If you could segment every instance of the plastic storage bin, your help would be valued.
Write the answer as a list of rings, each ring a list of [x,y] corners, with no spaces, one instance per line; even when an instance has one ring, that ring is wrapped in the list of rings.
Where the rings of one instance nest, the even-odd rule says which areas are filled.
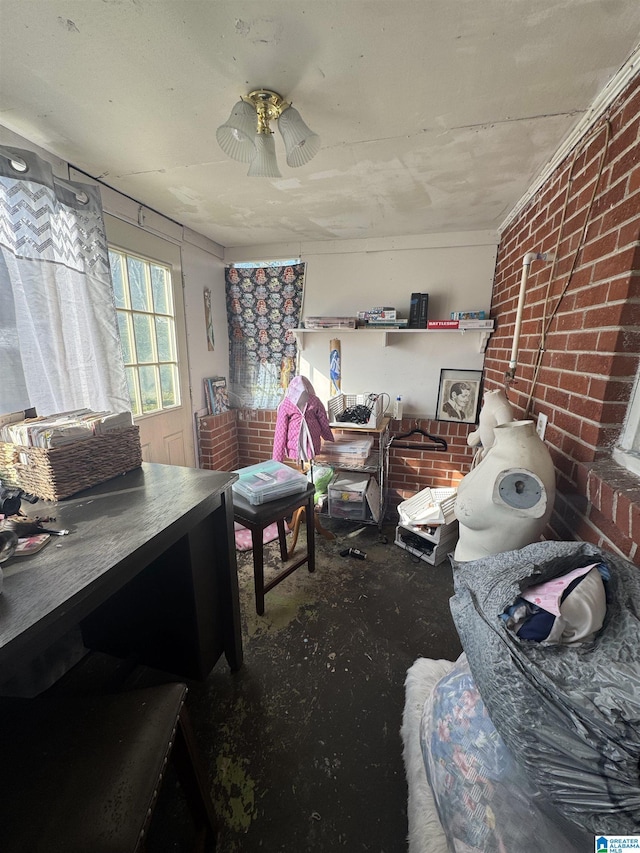
[[[333,517],[360,520],[367,518],[368,510],[366,494],[370,479],[369,475],[362,475],[345,472],[340,472],[334,476],[328,488],[329,504],[329,515]]]
[[[367,465],[374,441],[373,437],[368,436],[357,439],[353,439],[342,437],[338,437],[335,442],[324,442],[321,453],[317,455],[320,461],[339,467],[356,468],[362,468]]]
[[[257,505],[294,494],[304,492],[308,484],[307,476],[280,462],[273,460],[269,460],[236,471],[240,479],[232,485],[233,492],[240,495],[252,505]]]
[[[397,525],[395,533],[395,544],[426,562],[432,565],[440,565],[455,549],[458,538],[458,520],[431,528],[422,529],[403,525]]]
[[[458,522],[455,515],[456,488],[426,488],[398,505],[399,524],[396,528],[395,544],[432,565],[438,565],[446,559],[448,555],[454,551],[458,538]]]

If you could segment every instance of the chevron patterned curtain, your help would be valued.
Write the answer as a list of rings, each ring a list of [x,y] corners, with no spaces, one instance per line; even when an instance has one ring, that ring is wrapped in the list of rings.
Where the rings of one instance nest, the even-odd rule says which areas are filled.
[[[0,146],[0,414],[35,407],[40,415],[86,407],[96,410],[124,411],[130,408],[119,337],[99,190],[94,186],[64,181],[53,176],[51,166],[30,151]]]

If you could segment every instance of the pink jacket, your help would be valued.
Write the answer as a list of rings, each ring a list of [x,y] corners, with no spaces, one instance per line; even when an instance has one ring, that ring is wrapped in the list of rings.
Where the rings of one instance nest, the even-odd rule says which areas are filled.
[[[304,443],[304,453],[309,460],[321,450],[322,440],[335,441],[322,401],[316,396],[312,384],[304,377],[297,376],[292,379],[285,397],[278,408],[272,458],[282,462],[286,458],[298,461],[302,458],[300,442]],[[303,426],[303,419],[306,424],[307,430]]]

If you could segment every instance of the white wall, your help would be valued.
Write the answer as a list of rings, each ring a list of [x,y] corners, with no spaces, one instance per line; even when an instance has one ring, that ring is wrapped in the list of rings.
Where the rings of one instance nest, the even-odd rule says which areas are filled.
[[[358,311],[380,305],[396,306],[401,316],[408,317],[410,294],[416,291],[429,293],[429,319],[448,319],[452,311],[489,309],[498,243],[497,233],[482,231],[387,239],[318,243],[296,243],[225,250],[225,262],[272,258],[299,257],[307,263],[303,316],[324,315],[354,316]],[[328,363],[330,339],[335,337],[341,340],[342,362],[342,390],[347,393],[386,392],[392,400],[399,394],[403,399],[405,414],[433,418],[436,409],[440,370],[446,368],[481,370],[484,360],[480,334],[471,332],[435,332],[388,334],[385,348],[383,332],[358,330],[354,332],[305,333],[303,337],[304,348],[300,355],[300,371],[309,377],[322,400],[329,397]]]
[[[228,360],[229,354],[225,294],[224,265],[221,251],[219,256],[211,253],[207,240],[194,232],[185,229],[182,257],[187,338],[194,410],[205,408],[203,378],[218,375],[228,377]],[[208,351],[204,310],[204,289],[211,290],[211,306],[214,335],[214,351]]]

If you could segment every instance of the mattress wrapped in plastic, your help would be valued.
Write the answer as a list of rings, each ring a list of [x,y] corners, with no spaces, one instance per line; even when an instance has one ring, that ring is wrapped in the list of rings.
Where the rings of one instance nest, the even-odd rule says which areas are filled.
[[[543,542],[513,551],[465,563],[454,563],[455,594],[451,600],[451,611],[476,684],[490,718],[513,758],[537,792],[574,824],[594,834],[632,835],[640,832],[640,570],[627,561],[587,543]],[[519,636],[518,626],[524,624],[512,617],[527,590],[589,565],[597,565],[604,580],[606,606],[601,627],[576,641],[570,630],[565,642],[562,629],[551,629],[545,642]]]

